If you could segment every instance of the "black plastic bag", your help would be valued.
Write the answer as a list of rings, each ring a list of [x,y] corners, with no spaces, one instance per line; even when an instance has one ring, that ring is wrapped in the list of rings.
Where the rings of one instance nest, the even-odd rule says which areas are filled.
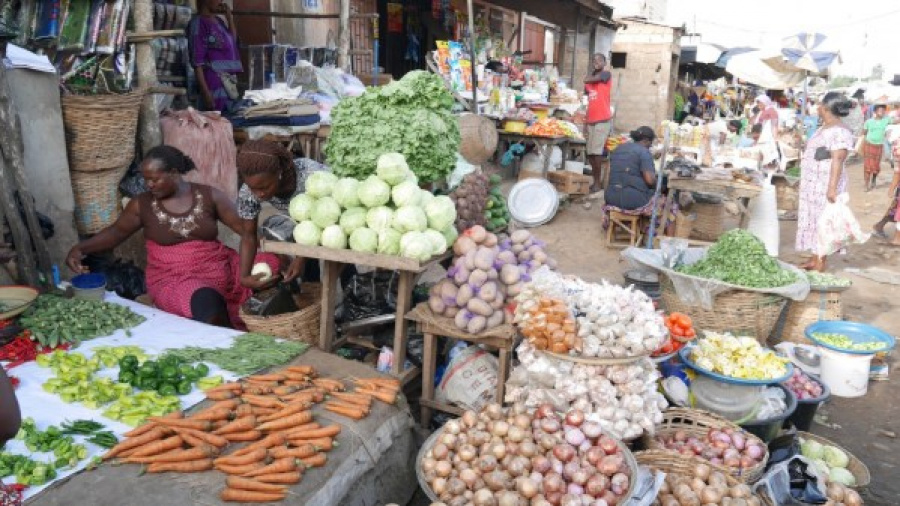
[[[84,259],[83,263],[91,272],[105,274],[107,281],[106,289],[114,292],[125,299],[133,300],[146,292],[145,272],[130,261],[125,261],[108,256],[89,255]]]
[[[342,321],[348,322],[385,314],[393,313],[396,309],[396,272],[390,271],[374,271],[366,273],[356,273],[345,283]]]
[[[46,240],[52,238],[55,232],[55,226],[51,219],[42,213],[35,211],[43,239]],[[26,221],[26,212],[20,194],[17,190],[14,194],[19,215],[23,223]],[[7,231],[3,237],[4,242],[8,244],[13,244],[14,242],[11,231]],[[34,199],[32,196],[32,205],[34,205]]]

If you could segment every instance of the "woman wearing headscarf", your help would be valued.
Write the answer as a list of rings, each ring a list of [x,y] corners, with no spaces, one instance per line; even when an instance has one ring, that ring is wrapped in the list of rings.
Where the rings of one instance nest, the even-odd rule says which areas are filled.
[[[818,113],[822,121],[822,125],[809,140],[801,159],[801,177],[799,191],[798,223],[795,248],[799,252],[813,253],[813,257],[800,267],[809,270],[824,271],[826,258],[816,256],[818,233],[818,220],[828,203],[836,202],[838,195],[845,192],[847,187],[847,175],[845,169],[845,161],[849,152],[853,148],[854,136],[841,120],[848,115],[853,103],[843,95],[836,92],[828,92],[818,104]]]
[[[605,191],[605,204],[624,210],[637,210],[645,207],[650,204],[655,192],[656,180],[656,171],[652,156],[649,149],[655,137],[654,131],[645,125],[630,133],[632,141],[621,145],[611,153],[609,158],[610,172],[608,185]]]
[[[759,112],[754,119],[754,123],[763,125],[768,122],[771,127],[773,137],[777,139],[779,124],[779,118],[777,110],[772,100],[766,94],[762,94],[756,97],[756,102]]]

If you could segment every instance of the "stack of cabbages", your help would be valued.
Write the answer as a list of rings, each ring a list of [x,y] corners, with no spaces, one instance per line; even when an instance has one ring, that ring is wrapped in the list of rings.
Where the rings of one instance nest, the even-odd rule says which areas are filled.
[[[445,196],[434,196],[431,192],[420,189],[402,154],[388,153],[378,158],[376,174],[362,181],[351,178],[340,178],[328,172],[313,172],[306,182],[306,192],[293,198],[289,206],[289,214],[297,224],[293,232],[294,242],[304,245],[324,247],[406,257],[422,261],[445,252],[458,236],[455,226],[456,209],[452,200]]]
[[[476,225],[463,232],[455,242],[453,248],[455,256],[447,278],[433,286],[430,292],[429,307],[437,315],[453,318],[458,328],[472,334],[477,334],[512,321],[512,313],[505,307],[522,289],[529,280],[532,272],[545,265],[554,270],[557,263],[546,254],[543,243],[526,230],[519,230],[502,240],[492,233],[487,232],[484,227]]]

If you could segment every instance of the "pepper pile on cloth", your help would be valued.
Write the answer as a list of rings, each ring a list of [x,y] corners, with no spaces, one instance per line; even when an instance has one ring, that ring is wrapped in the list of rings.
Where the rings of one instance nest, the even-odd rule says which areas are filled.
[[[0,361],[7,361],[6,369],[10,370],[18,366],[36,359],[38,355],[50,353],[57,349],[68,350],[70,346],[66,343],[61,344],[54,348],[41,346],[38,342],[31,340],[31,331],[25,330],[10,342],[0,348]]]

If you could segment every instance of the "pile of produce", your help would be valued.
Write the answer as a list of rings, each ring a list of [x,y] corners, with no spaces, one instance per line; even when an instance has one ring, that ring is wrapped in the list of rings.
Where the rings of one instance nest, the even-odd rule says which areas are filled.
[[[772,288],[785,286],[797,282],[797,276],[794,272],[784,269],[775,257],[769,255],[762,241],[748,231],[741,229],[734,229],[724,233],[714,245],[710,247],[705,257],[694,264],[678,266],[676,270],[684,274],[721,281],[729,284],[753,288]]]
[[[491,329],[509,321],[511,316],[504,308],[520,292],[534,270],[544,265],[555,266],[555,262],[543,251],[543,244],[526,230],[519,230],[503,241],[480,226],[474,226],[464,232],[453,244],[454,260],[446,278],[431,288],[428,304],[431,310],[437,315],[453,318],[457,327],[470,333],[475,334]]]
[[[223,381],[221,377],[204,382],[209,373],[209,366],[200,362],[196,367],[192,367],[190,363],[185,363],[175,356],[167,356],[158,362],[150,360],[140,363],[137,357],[133,355],[126,355],[120,359],[118,381],[146,391],[155,391],[164,396],[179,395],[187,395],[192,391],[194,383],[202,387],[211,387]]]
[[[833,481],[827,484],[826,495],[830,501],[826,504],[829,506],[862,506],[864,503],[859,493],[846,486]]]
[[[565,302],[561,299],[542,297],[538,301],[530,300],[517,306],[516,313],[516,323],[522,335],[538,350],[547,350],[554,353],[567,354],[574,349],[582,346],[582,339],[576,336],[576,322]]]
[[[38,356],[36,363],[42,367],[48,367],[56,373],[41,386],[47,392],[57,394],[63,401],[69,403],[78,402],[90,409],[94,409],[111,402],[131,395],[132,389],[130,385],[120,384],[109,378],[97,378],[93,374],[101,368],[101,360],[95,357],[89,360],[86,356],[80,353],[68,353],[58,350],[50,354]]]
[[[325,148],[328,164],[338,176],[364,179],[373,174],[377,158],[384,153],[403,153],[419,180],[423,182],[437,181],[447,176],[455,166],[460,139],[458,121],[451,113],[454,100],[440,77],[426,71],[411,71],[399,80],[382,87],[370,88],[360,97],[343,98],[332,111],[332,126],[328,142]]]
[[[692,475],[673,473],[667,473],[653,506],[661,506],[722,505],[740,504],[744,506],[762,506],[761,500],[753,494],[749,486],[742,483],[730,485],[725,474],[714,470],[705,464],[697,464],[692,470]]]
[[[867,341],[854,341],[844,334],[836,333],[815,332],[811,335],[818,341],[836,348],[854,351],[863,351],[876,352],[884,350],[888,348],[888,343],[879,340]]]
[[[306,351],[309,345],[294,341],[280,340],[264,334],[246,333],[235,338],[233,345],[228,348],[216,348],[212,349],[196,347],[187,347],[168,351],[162,358],[162,360],[172,357],[179,359],[182,363],[211,362],[224,369],[243,376],[251,374],[265,368],[284,364]]]
[[[849,457],[842,449],[829,445],[825,445],[811,439],[800,438],[801,454],[811,460],[821,473],[826,476],[829,481],[835,482],[845,486],[852,487],[856,485],[856,480],[852,473],[847,469],[849,462]]]
[[[297,223],[293,235],[296,243],[311,246],[322,246],[334,249],[349,249],[360,252],[403,256],[423,261],[444,252],[457,235],[453,225],[456,218],[456,207],[449,197],[434,195],[420,188],[405,159],[399,153],[387,153],[377,159],[377,173],[362,181],[350,178],[338,179],[334,174],[323,171],[311,173],[306,183],[306,192],[293,198],[289,205],[289,214]]]
[[[33,419],[25,418],[15,439],[23,441],[27,449],[32,452],[52,452],[55,460],[53,466],[57,469],[74,466],[87,457],[87,447],[77,444],[72,436],[64,433],[60,428],[51,425],[44,431],[39,430]]]
[[[586,414],[587,419],[598,423],[604,432],[618,439],[633,439],[645,433],[653,433],[655,426],[663,421],[662,412],[668,405],[662,394],[658,392],[657,381],[660,375],[652,361],[647,358],[625,365],[595,366],[560,360],[538,352],[527,340],[516,349],[521,364],[513,370],[507,383],[506,402],[522,403],[529,409],[534,409],[546,403],[552,404],[557,411],[576,409]]]
[[[75,434],[86,436],[90,436],[87,441],[103,448],[110,448],[118,443],[118,438],[110,431],[103,430],[106,426],[92,420],[77,420],[73,422],[66,422],[61,425],[62,433],[70,435]]]
[[[57,349],[66,350],[70,347],[68,343],[62,343],[55,347],[45,347],[31,338],[31,331],[26,330],[0,348],[0,361],[4,361],[9,362],[6,369],[11,369],[25,363],[36,360],[38,355],[49,353]]]
[[[517,121],[521,121],[527,123],[533,122],[537,119],[535,113],[530,109],[521,107],[516,109],[508,111],[504,116],[504,120]]]
[[[461,233],[476,225],[484,227],[488,224],[487,214],[489,190],[488,186],[489,182],[489,177],[480,172],[474,172],[466,175],[458,186],[448,196],[455,205],[457,216],[455,222],[456,230]]]
[[[693,326],[693,322],[689,316],[678,312],[674,312],[664,318],[664,323],[671,336],[675,337],[679,341],[683,342],[693,340],[696,336],[696,332]]]
[[[48,463],[39,462],[26,456],[4,452],[0,452],[0,478],[13,476],[17,484],[21,486],[40,486],[56,478],[56,472],[53,465]]]
[[[564,137],[581,138],[581,133],[577,128],[567,122],[552,118],[544,118],[538,120],[526,128],[524,133],[527,135],[545,137]]]
[[[480,506],[533,504],[538,505],[621,504],[630,493],[634,470],[630,467],[628,450],[615,440],[604,433],[599,424],[588,420],[582,412],[573,409],[561,417],[550,405],[542,406],[531,414],[520,405],[506,410],[492,403],[479,414],[467,410],[460,419],[448,421],[442,429],[433,447],[428,450],[421,462],[423,474],[432,492],[447,506],[475,505]]]
[[[689,351],[689,357],[695,366],[727,377],[749,380],[766,380],[779,378],[787,374],[789,359],[778,355],[772,350],[763,348],[756,339],[749,337],[736,337],[728,333],[723,334],[711,332],[706,332],[704,337],[696,340],[696,345]]]
[[[822,384],[817,380],[810,377],[798,367],[795,367],[790,378],[782,384],[790,390],[799,401],[821,397],[823,393]]]
[[[40,295],[32,307],[20,318],[19,323],[31,331],[31,337],[45,347],[54,348],[63,343],[74,343],[112,334],[119,329],[125,329],[126,335],[130,336],[130,329],[144,322],[146,318],[133,312],[126,306],[99,301],[79,299],[69,299],[52,295]]]
[[[665,434],[657,435],[654,440],[665,449],[689,456],[697,456],[713,464],[735,470],[748,470],[758,466],[766,456],[766,448],[758,438],[742,430],[736,430],[729,427],[722,430],[710,429],[704,437],[700,438],[693,436],[682,430],[678,430]]]
[[[606,152],[610,153],[622,144],[626,143],[630,141],[629,137],[626,135],[610,135],[607,140],[605,146]]]
[[[840,288],[844,288],[853,285],[850,279],[837,276],[833,274],[814,271],[805,271],[805,274],[811,286],[819,287]]]
[[[103,411],[103,415],[111,419],[116,420],[133,427],[143,423],[148,418],[154,416],[161,416],[179,409],[181,405],[181,399],[173,394],[164,396],[154,391],[146,391],[135,394],[123,396],[114,401]],[[117,386],[131,388],[130,386],[118,382]]]
[[[484,225],[488,231],[496,233],[506,228],[511,219],[505,198],[504,199],[500,185],[502,180],[499,175],[495,174],[489,177],[490,189],[486,204],[484,213],[485,221]]]

